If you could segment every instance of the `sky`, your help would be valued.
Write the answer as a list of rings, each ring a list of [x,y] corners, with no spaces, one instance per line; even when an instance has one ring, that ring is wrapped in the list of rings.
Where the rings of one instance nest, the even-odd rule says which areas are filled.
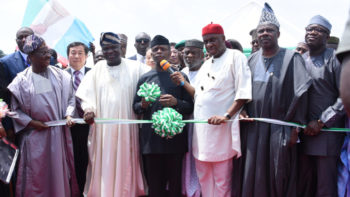
[[[259,6],[263,5],[265,1],[261,0],[250,1],[246,0],[58,0],[71,14],[83,21],[94,37],[96,48],[99,49],[98,41],[101,32],[111,31],[118,33],[125,33],[128,37],[128,42],[127,57],[132,56],[136,52],[134,46],[135,36],[140,32],[146,32],[152,37],[158,34],[165,35],[171,42],[178,42],[184,39],[190,39],[194,38],[201,39],[201,29],[206,25],[212,22],[221,24],[224,29],[226,38],[238,39],[244,47],[249,47],[249,30],[257,25],[261,11]],[[271,6],[281,24],[281,31],[280,46],[287,47],[292,47],[293,43],[303,40],[306,25],[311,17],[315,15],[320,14],[329,20],[333,26],[331,34],[341,38],[349,13],[350,1],[345,0],[270,0],[268,2]],[[27,4],[27,0],[0,0],[1,4],[0,11],[0,15],[2,26],[0,33],[0,49],[8,54],[13,52],[16,48],[15,37],[16,32],[21,26],[24,14]]]

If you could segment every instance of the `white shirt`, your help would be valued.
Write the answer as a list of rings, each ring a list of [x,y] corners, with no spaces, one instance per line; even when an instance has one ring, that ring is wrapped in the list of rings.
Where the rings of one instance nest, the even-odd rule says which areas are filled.
[[[84,66],[78,71],[80,71],[79,76],[80,80],[82,80],[85,75],[85,66]],[[74,68],[70,67],[72,69],[70,69],[73,80],[73,84],[75,81],[75,77],[74,73],[76,70]]]
[[[136,56],[137,61],[141,62],[141,63],[145,64],[145,58],[146,60],[145,56],[143,56],[137,53]]]
[[[247,59],[242,53],[237,50],[226,49],[223,55],[218,58],[211,58],[203,64],[196,77],[199,81],[195,88],[195,95],[194,118],[197,119],[206,120],[215,115],[223,116],[235,100],[244,99],[251,100],[252,95],[251,78],[251,73],[247,63]],[[193,139],[193,153],[195,158],[201,161],[215,162],[227,160],[235,156],[239,157],[241,153],[240,145],[239,124],[237,114],[232,118],[234,122],[229,122],[219,125],[199,124],[195,124]]]
[[[197,87],[195,86],[197,85],[199,80],[197,80],[199,79],[195,77],[197,76],[199,70],[194,71],[190,71],[188,67],[186,67],[182,69],[181,72],[185,73],[188,77],[190,82],[193,87]]]

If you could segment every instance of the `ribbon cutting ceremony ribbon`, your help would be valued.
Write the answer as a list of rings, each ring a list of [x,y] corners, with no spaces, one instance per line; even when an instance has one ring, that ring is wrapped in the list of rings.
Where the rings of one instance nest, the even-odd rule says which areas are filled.
[[[154,122],[151,120],[135,120],[117,119],[113,119],[95,118],[95,123],[98,124],[151,124]],[[247,118],[256,121],[284,126],[288,126],[302,128],[306,128],[306,125],[297,124],[297,123],[283,121],[274,119],[264,118]],[[324,128],[320,130],[322,131],[339,132],[349,132],[350,134],[350,128]],[[61,126],[66,124],[66,120],[60,120],[56,121],[53,121],[45,122],[46,125],[51,126]],[[208,121],[206,120],[182,120],[181,123],[208,123]],[[78,124],[86,124],[84,120],[82,119],[73,119],[74,122]],[[229,120],[226,122],[231,122],[236,120],[238,119],[234,119],[233,120]],[[239,119],[240,120],[246,120],[244,119]]]

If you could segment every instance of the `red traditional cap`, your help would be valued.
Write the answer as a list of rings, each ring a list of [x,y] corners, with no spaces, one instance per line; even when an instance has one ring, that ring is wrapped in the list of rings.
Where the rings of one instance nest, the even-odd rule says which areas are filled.
[[[221,25],[217,24],[209,23],[211,24],[209,24],[202,29],[202,36],[209,34],[224,34],[224,31]]]

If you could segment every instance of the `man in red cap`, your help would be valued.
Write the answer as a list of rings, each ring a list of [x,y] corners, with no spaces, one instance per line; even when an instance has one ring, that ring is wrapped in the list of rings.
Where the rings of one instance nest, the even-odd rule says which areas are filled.
[[[240,51],[236,50],[226,49],[224,31],[220,25],[211,23],[202,29],[202,36],[207,51],[212,57],[204,63],[199,72],[199,82],[195,92],[195,100],[194,119],[207,119],[210,125],[202,124],[196,124],[193,136],[193,153],[196,160],[196,167],[202,190],[203,197],[208,196],[231,196],[232,158],[241,156],[239,129],[239,123],[236,117],[244,103],[251,100],[251,74],[247,64],[246,58]],[[232,118],[233,122],[225,122]]]
[[[202,197],[222,196],[226,197],[231,195],[232,158],[241,156],[239,129],[239,123],[236,117],[244,103],[251,99],[251,74],[247,64],[247,58],[238,50],[227,49],[225,45],[225,38],[223,28],[217,24],[209,24],[203,28],[202,33],[204,43],[208,53],[210,53],[211,58],[206,61],[198,72],[198,81],[195,88],[191,87],[187,81],[183,87],[194,93],[195,102],[194,115],[194,119],[208,119],[209,124],[196,124],[193,135],[193,154],[195,158],[196,169],[202,190]],[[178,73],[176,73],[171,76],[175,82],[184,81]]]

